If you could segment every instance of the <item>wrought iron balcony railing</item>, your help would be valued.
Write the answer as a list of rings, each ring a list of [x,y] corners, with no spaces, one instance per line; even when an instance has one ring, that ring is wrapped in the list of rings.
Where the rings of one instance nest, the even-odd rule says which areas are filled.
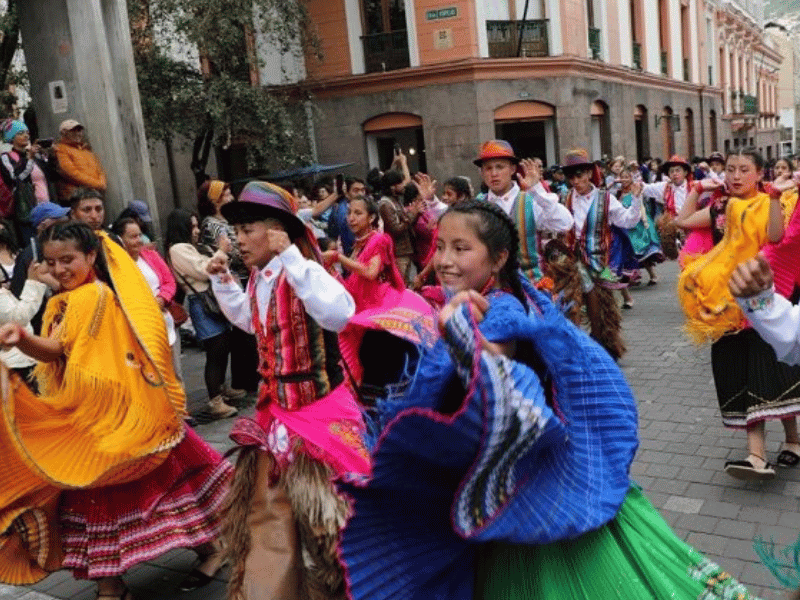
[[[601,30],[593,27],[589,27],[588,32],[589,49],[590,49],[592,59],[596,60],[600,60],[601,56]]]
[[[633,41],[633,68],[638,70],[642,70],[642,45],[639,43]]]
[[[369,73],[393,70],[410,67],[407,30],[397,30],[386,33],[371,34],[361,37],[364,51],[366,72]]]
[[[549,55],[548,20],[532,20],[523,22],[517,21],[486,21],[489,53],[490,58],[503,58],[519,56],[526,57],[543,57]]]

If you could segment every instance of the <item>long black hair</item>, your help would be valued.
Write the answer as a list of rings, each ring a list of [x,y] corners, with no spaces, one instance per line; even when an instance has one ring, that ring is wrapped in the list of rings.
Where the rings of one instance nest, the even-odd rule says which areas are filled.
[[[478,238],[487,248],[491,260],[497,260],[503,250],[508,250],[508,258],[499,273],[500,283],[510,289],[512,293],[522,304],[527,311],[527,300],[519,278],[519,250],[520,246],[519,235],[515,224],[502,208],[490,202],[479,200],[469,200],[453,204],[442,216],[442,220],[448,214],[458,214],[471,215],[477,217],[477,226],[475,232]]]
[[[96,276],[114,290],[114,287],[101,241],[97,234],[85,223],[77,221],[69,221],[60,223],[54,223],[43,231],[38,238],[43,248],[47,242],[66,241],[72,241],[82,254],[96,253],[94,268]]]

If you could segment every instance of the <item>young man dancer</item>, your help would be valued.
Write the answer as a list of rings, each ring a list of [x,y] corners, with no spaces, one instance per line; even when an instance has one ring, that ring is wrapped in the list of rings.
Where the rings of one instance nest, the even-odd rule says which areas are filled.
[[[546,191],[542,182],[541,171],[533,160],[519,160],[509,142],[502,140],[489,140],[482,145],[474,164],[480,168],[482,178],[489,191],[485,194],[481,194],[476,198],[498,204],[514,221],[520,234],[520,268],[534,285],[543,278],[539,254],[539,231],[560,232],[569,231],[573,225],[572,215],[559,201],[557,194]],[[516,172],[521,163],[523,176]]]
[[[579,149],[567,153],[562,169],[572,188],[567,196],[566,205],[574,217],[574,228],[569,237],[569,245],[574,249],[583,283],[583,293],[592,336],[617,360],[626,351],[621,336],[621,315],[611,290],[621,287],[608,266],[612,224],[624,229],[632,228],[641,218],[642,203],[641,184],[635,183],[632,191],[634,199],[630,207],[626,208],[609,192],[598,189],[601,175],[585,150]]]
[[[243,448],[237,465],[226,522],[231,555],[236,561],[229,586],[229,596],[234,599],[263,600],[335,599],[344,597],[344,580],[336,555],[337,537],[347,515],[347,504],[336,494],[331,481],[336,476],[367,474],[370,464],[360,436],[363,426],[360,411],[339,370],[336,333],[344,328],[355,309],[354,301],[341,284],[320,265],[319,252],[308,230],[296,215],[293,197],[280,187],[259,181],[246,184],[237,201],[224,205],[223,216],[235,227],[242,257],[252,274],[244,292],[228,271],[224,255],[213,258],[208,267],[214,292],[225,315],[236,326],[257,336],[261,380],[255,420],[240,419],[234,426],[230,437]]]

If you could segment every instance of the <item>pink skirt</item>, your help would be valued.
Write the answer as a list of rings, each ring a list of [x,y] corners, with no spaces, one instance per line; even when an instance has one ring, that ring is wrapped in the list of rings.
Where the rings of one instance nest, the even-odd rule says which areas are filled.
[[[75,578],[92,579],[121,575],[134,565],[153,559],[172,549],[183,547],[191,548],[215,540],[219,534],[220,510],[226,498],[233,469],[229,463],[187,426],[185,438],[168,456],[164,463],[143,478],[126,484],[82,490],[65,491],[62,495],[60,519],[65,557],[63,567],[72,570]]]
[[[693,229],[687,236],[679,257],[679,263],[682,268],[687,264],[699,256],[708,252],[714,247],[713,236],[710,228]]]

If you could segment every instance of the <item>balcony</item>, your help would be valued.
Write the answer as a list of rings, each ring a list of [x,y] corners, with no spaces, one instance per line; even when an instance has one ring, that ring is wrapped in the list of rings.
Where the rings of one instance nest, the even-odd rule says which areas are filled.
[[[746,94],[742,91],[733,91],[731,94],[732,99],[731,110],[732,115],[741,115],[751,117],[758,116],[758,97]]]
[[[486,21],[489,52],[490,58],[527,57],[542,57],[549,56],[548,26],[548,20],[532,20],[528,21]]]
[[[691,77],[690,68],[690,63],[689,58],[684,58],[683,61],[683,77],[684,81],[690,81]]]
[[[591,54],[591,58],[595,60],[600,60],[601,56],[601,45],[600,36],[601,32],[599,28],[589,27],[588,31],[588,35],[589,47]]]
[[[661,73],[666,76],[669,74],[668,71],[668,56],[667,52],[661,52]]]
[[[642,70],[642,48],[641,43],[633,42],[633,68],[637,70]]]
[[[361,38],[363,45],[365,60],[366,73],[380,72],[410,67],[407,30],[397,30],[391,32],[366,35]]]
[[[753,115],[758,114],[758,99],[756,96],[748,95],[744,95],[742,100],[743,113],[749,115]]]

